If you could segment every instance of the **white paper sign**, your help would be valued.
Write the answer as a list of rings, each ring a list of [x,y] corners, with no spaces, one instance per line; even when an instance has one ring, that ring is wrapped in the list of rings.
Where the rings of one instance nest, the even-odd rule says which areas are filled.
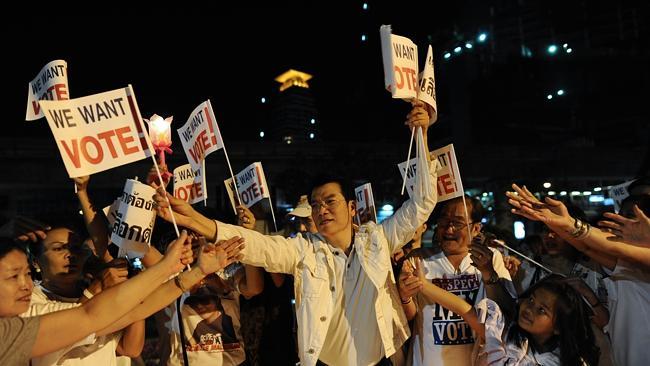
[[[628,191],[627,187],[635,181],[633,179],[632,181],[628,181],[618,185],[612,186],[608,191],[609,197],[613,199],[616,213],[619,212],[621,207],[622,201],[630,195]]]
[[[28,84],[28,99],[25,119],[29,121],[38,119],[44,116],[43,112],[39,104],[40,100],[69,100],[69,92],[67,76],[67,63],[63,60],[54,60],[45,65],[34,79]]]
[[[181,140],[186,156],[194,171],[200,169],[203,161],[207,155],[222,148],[223,144],[220,132],[210,102],[208,101],[202,103],[193,110],[185,125],[177,130]]]
[[[413,99],[417,97],[419,88],[418,81],[419,68],[418,67],[418,55],[417,46],[408,38],[392,34],[390,25],[382,25],[380,28],[380,33],[385,80],[385,88],[391,92],[393,98]]]
[[[123,194],[118,200],[119,206],[115,214],[114,221],[111,232],[111,241],[115,244],[120,247],[120,253],[125,253],[131,258],[137,257],[140,258],[146,253],[150,244],[153,227],[155,222],[156,214],[154,207],[153,197],[156,192],[154,188],[140,182],[128,178],[125,184]]]
[[[254,162],[235,176],[236,181],[241,203],[249,208],[264,198],[270,198],[270,194],[262,166],[261,162]],[[235,207],[234,195],[232,187],[231,178],[224,181],[230,197],[233,207]]]
[[[453,145],[452,143],[446,146],[430,152],[431,159],[437,159],[440,164],[440,168],[438,172],[437,186],[438,202],[442,202],[456,197],[460,197],[464,192]],[[416,165],[417,159],[411,159],[406,174],[406,185],[409,196],[413,197],[413,186],[415,182],[416,174]],[[397,165],[403,178],[404,178],[404,169],[407,162],[403,162]]]
[[[355,188],[356,208],[356,215],[355,215],[357,223],[362,224],[372,221],[377,222],[376,208],[374,198],[372,191],[371,183],[367,183],[362,185]]]
[[[147,142],[142,131],[142,121],[139,114],[135,98],[129,87],[75,99],[61,101],[39,101],[51,129],[68,173],[71,178],[89,175],[146,158],[150,155]]]
[[[437,112],[437,107],[435,87],[435,80],[433,62],[433,57],[432,48],[429,44],[424,69],[419,76],[419,80],[418,99],[429,105],[433,110]],[[435,120],[433,114],[430,117],[430,124],[434,124]]]
[[[174,197],[178,198],[192,204],[202,201],[207,198],[207,192],[203,186],[203,178],[201,169],[193,171],[191,164],[186,164],[181,166],[180,166],[173,170],[173,180],[174,184],[173,193]]]

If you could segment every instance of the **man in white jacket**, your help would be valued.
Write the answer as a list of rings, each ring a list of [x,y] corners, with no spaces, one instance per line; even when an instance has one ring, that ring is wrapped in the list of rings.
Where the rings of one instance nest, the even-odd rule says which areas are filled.
[[[167,194],[178,223],[215,241],[240,235],[246,242],[241,261],[274,272],[292,274],[295,278],[294,283],[298,329],[299,354],[302,365],[314,365],[319,361],[329,365],[380,365],[399,348],[410,335],[392,273],[390,257],[413,237],[414,232],[427,220],[437,201],[436,182],[437,161],[430,161],[426,138],[429,116],[422,103],[415,101],[407,119],[407,126],[422,129],[422,136],[418,136],[419,144],[416,181],[413,188],[414,195],[395,214],[378,225],[371,221],[356,230],[353,225],[355,206],[354,196],[347,191],[339,179],[326,179],[316,183],[311,194],[312,217],[318,229],[316,234],[309,233],[292,238],[266,236],[244,228],[210,220],[194,211],[190,205]],[[160,191],[155,197],[161,218],[171,221],[169,206]]]

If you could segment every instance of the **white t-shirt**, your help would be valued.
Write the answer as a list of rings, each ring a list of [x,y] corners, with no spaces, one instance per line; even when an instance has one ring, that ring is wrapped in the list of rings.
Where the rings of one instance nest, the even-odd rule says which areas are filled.
[[[190,365],[238,365],[245,361],[244,344],[240,329],[239,292],[233,291],[226,293],[206,292],[197,297],[186,292],[181,298],[181,310],[185,340],[185,347]],[[176,300],[169,307],[171,323],[169,323],[171,352],[167,366],[178,366],[183,365],[183,354],[181,348],[181,341],[176,308]]]
[[[31,366],[61,365],[68,366],[77,366],[84,365],[91,366],[98,365],[117,366],[115,352],[120,339],[122,332],[117,332],[109,335],[97,337],[93,334],[78,342],[72,345],[40,357],[31,358]],[[80,304],[75,302],[63,302],[50,299],[42,287],[38,284],[33,291],[29,310],[20,317],[25,317],[41,315],[57,311],[69,309],[80,306]],[[65,332],[65,328],[60,331]]]
[[[634,265],[619,260],[611,276],[605,279],[605,284],[607,288],[610,319],[605,329],[610,335],[615,364],[623,366],[646,366],[650,361],[650,347],[648,347],[650,338],[650,287],[650,274],[639,269]]]
[[[461,316],[450,311],[435,303],[430,303],[419,293],[416,298],[418,311],[416,315],[411,346],[411,364],[417,366],[424,365],[457,366],[472,365],[475,340],[471,327],[463,320]],[[481,272],[471,264],[470,254],[463,259],[457,272],[453,267],[443,252],[430,249],[420,249],[425,277],[433,283],[464,299],[473,306],[486,297],[486,292],[483,284]],[[496,250],[490,248],[493,252],[493,266],[496,273],[502,278],[510,280],[510,276],[504,264],[502,255]],[[514,296],[515,292],[510,281],[507,289]]]

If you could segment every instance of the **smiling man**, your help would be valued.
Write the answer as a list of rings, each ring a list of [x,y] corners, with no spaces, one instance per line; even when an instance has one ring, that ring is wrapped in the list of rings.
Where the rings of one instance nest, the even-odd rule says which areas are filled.
[[[472,243],[472,239],[478,237],[481,229],[482,207],[478,201],[466,196],[468,222],[463,205],[463,198],[459,197],[446,201],[440,209],[435,228],[435,238],[440,248],[422,248],[414,251],[408,255],[421,258],[425,278],[434,284],[462,298],[473,306],[486,296],[499,304],[504,311],[512,310],[514,303],[514,288],[500,252],[477,242]],[[444,308],[439,304],[430,302],[426,297],[421,295],[410,266],[404,266],[400,278],[400,288],[403,306],[409,320],[415,318],[413,339],[411,345],[409,356],[412,365],[451,365],[455,366],[472,365],[475,338],[469,325],[461,316]]]
[[[268,271],[294,275],[300,363],[309,366],[317,364],[366,366],[391,363],[387,360],[410,336],[407,322],[400,306],[399,297],[391,271],[391,256],[412,238],[417,228],[424,223],[434,208],[437,198],[435,187],[437,162],[429,159],[426,136],[429,119],[428,114],[421,103],[416,102],[407,119],[408,127],[422,127],[424,139],[420,138],[417,172],[413,198],[405,202],[395,214],[378,225],[371,221],[355,230],[353,220],[356,210],[353,192],[338,178],[322,178],[314,184],[311,196],[312,217],[319,233],[305,233],[288,239],[277,236],[267,236],[239,227],[209,220],[192,209],[190,205],[167,194],[179,224],[216,240],[236,236],[242,236],[247,243],[242,262],[264,268]],[[160,217],[171,221],[167,203],[162,195],[155,195]]]

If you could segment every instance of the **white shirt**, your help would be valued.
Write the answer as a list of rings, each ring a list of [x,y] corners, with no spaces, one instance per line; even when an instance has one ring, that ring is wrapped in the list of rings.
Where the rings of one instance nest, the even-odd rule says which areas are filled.
[[[458,315],[444,308],[438,304],[430,302],[419,293],[416,298],[418,310],[414,325],[414,335],[411,347],[411,359],[412,365],[428,365],[455,366],[472,365],[475,338],[469,325]],[[463,258],[457,272],[443,252],[430,249],[422,249],[418,252],[421,254],[425,277],[433,283],[462,298],[473,306],[486,297],[486,292],[483,284],[481,272],[472,265],[469,253]],[[510,276],[504,264],[502,254],[498,251],[490,248],[494,254],[492,260],[493,268],[500,278],[510,280]],[[510,282],[506,289],[514,296],[514,288]]]
[[[608,306],[610,314],[610,319],[605,331],[610,335],[615,364],[623,366],[647,366],[650,359],[650,349],[648,341],[650,337],[650,295],[650,274],[639,269],[634,265],[619,260],[611,276],[604,280],[608,295]]]
[[[31,359],[31,366],[61,365],[68,366],[79,366],[83,365],[92,366],[98,365],[117,366],[116,356],[115,352],[121,337],[122,332],[117,332],[109,335],[97,337],[93,334],[78,342],[70,346],[42,356]],[[39,285],[34,287],[29,310],[20,317],[36,316],[80,306],[80,303],[71,303],[52,300],[47,296],[42,287]],[[65,332],[65,328],[60,331]]]
[[[334,254],[333,259],[337,282],[331,286],[335,297],[332,318],[319,359],[329,365],[357,365],[361,366],[374,365],[379,362],[383,355],[381,342],[374,304],[377,297],[377,291],[367,274],[363,271],[358,257],[353,247],[349,258],[343,251],[328,244],[328,248]]]
[[[413,197],[404,203],[395,214],[378,225],[373,222],[362,225],[352,243],[360,268],[359,273],[363,273],[370,281],[361,280],[365,284],[372,284],[374,295],[367,299],[344,299],[346,314],[358,314],[363,306],[374,309],[374,316],[368,324],[355,330],[335,329],[333,334],[347,334],[355,339],[361,337],[378,336],[374,329],[376,323],[383,356],[390,357],[406,340],[410,334],[392,273],[390,256],[410,240],[419,226],[427,220],[437,201],[436,183],[438,160],[427,163],[426,152],[420,151],[416,167],[418,173],[413,188]],[[294,238],[285,238],[278,236],[267,236],[236,226],[217,222],[217,240],[239,236],[245,239],[246,246],[242,251],[244,263],[264,268],[273,273],[285,273],[294,275],[294,288],[296,299],[296,314],[298,326],[299,357],[303,366],[315,365],[325,345],[331,325],[338,329],[339,324],[332,324],[332,320],[339,308],[341,303],[336,292],[336,287],[341,287],[341,273],[337,274],[334,255],[323,237],[318,234],[299,235]],[[347,325],[354,327],[359,322],[355,320]],[[363,304],[365,300],[372,301],[372,306]],[[355,289],[350,296],[359,296]],[[418,174],[423,171],[429,174]],[[335,291],[330,290],[334,285]]]

